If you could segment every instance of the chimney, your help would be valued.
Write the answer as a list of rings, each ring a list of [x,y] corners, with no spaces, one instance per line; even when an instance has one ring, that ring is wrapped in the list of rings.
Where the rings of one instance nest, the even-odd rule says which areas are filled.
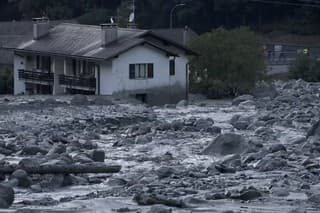
[[[33,39],[36,40],[37,40],[42,37],[47,35],[49,33],[50,27],[50,22],[48,18],[46,17],[43,17],[39,18],[33,18]]]
[[[190,41],[189,34],[189,30],[188,26],[185,26],[183,34],[183,43],[186,47],[188,45]]]
[[[114,23],[109,23],[111,24],[101,24],[101,46],[106,46],[107,44],[117,40],[118,36],[118,25]]]

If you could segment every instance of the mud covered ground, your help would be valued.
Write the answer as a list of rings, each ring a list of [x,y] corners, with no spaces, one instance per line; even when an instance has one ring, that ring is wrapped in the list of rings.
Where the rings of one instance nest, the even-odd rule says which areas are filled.
[[[11,175],[1,176],[2,184],[13,187],[15,192],[15,199],[10,208],[0,212],[129,212],[156,213],[177,212],[181,213],[202,212],[320,212],[320,129],[319,125],[320,105],[320,85],[306,83],[302,81],[294,81],[286,83],[277,82],[275,88],[262,88],[254,96],[243,96],[234,100],[215,101],[193,96],[188,107],[182,102],[178,106],[150,107],[132,102],[100,98],[79,96],[73,97],[26,96],[14,97],[10,96],[0,97],[0,166],[16,165],[71,165],[75,164],[92,165],[101,161],[109,165],[122,165],[121,172],[114,174],[26,175],[22,170]]]

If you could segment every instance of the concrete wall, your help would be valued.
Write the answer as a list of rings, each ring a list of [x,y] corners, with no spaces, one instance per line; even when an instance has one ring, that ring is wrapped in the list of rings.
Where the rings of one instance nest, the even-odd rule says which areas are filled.
[[[112,66],[113,80],[114,85],[113,94],[118,95],[124,95],[147,94],[147,100],[149,104],[157,105],[167,103],[173,103],[186,98],[186,65],[188,61],[186,56],[183,54],[176,58],[176,71],[175,76],[170,76],[169,71],[169,57],[164,52],[149,46],[140,46],[126,52],[113,60]],[[129,64],[136,64],[139,63],[154,63],[154,78],[150,79],[129,79]]]
[[[24,94],[26,91],[26,86],[24,81],[20,80],[18,75],[19,69],[25,69],[26,67],[26,58],[21,56],[15,55],[14,56],[14,93],[15,95]]]

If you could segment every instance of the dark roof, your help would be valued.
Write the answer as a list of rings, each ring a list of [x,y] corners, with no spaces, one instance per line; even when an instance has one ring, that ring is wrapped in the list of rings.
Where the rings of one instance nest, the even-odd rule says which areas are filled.
[[[19,46],[19,45],[32,39],[33,37],[33,21],[13,21],[11,22],[0,22],[0,64],[13,64],[13,51],[6,48],[15,48]],[[75,22],[72,20],[60,20],[56,21],[50,21],[51,28],[63,22],[71,22],[69,23]]]
[[[184,40],[184,36],[185,30],[188,38],[187,45],[199,37],[199,35],[191,29],[189,28],[175,28],[173,29],[156,29],[150,30],[153,32],[158,35],[163,37],[169,40],[171,40],[178,43],[182,45],[185,45]]]
[[[138,45],[147,44],[173,55],[178,55],[182,50],[189,54],[195,54],[191,50],[179,44],[153,34],[151,31],[145,30],[122,28],[118,28],[118,40],[108,44],[104,47],[101,46],[101,27],[99,26],[72,24],[61,24],[51,29],[48,35],[38,40],[30,40],[22,44],[15,48],[16,51],[25,52],[36,52],[57,55],[61,55],[75,57],[82,57],[97,60],[106,60],[115,57],[124,52]],[[149,39],[149,37],[154,37],[157,39],[153,40]],[[159,42],[160,39],[166,42]]]

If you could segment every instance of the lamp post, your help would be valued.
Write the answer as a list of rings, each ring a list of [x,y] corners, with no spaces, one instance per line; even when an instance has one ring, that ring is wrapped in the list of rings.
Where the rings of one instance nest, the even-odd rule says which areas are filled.
[[[173,7],[170,12],[170,29],[174,28],[173,27],[173,14],[176,8],[177,10],[178,7],[182,7],[186,5],[185,3],[180,3],[182,4],[178,4]]]

